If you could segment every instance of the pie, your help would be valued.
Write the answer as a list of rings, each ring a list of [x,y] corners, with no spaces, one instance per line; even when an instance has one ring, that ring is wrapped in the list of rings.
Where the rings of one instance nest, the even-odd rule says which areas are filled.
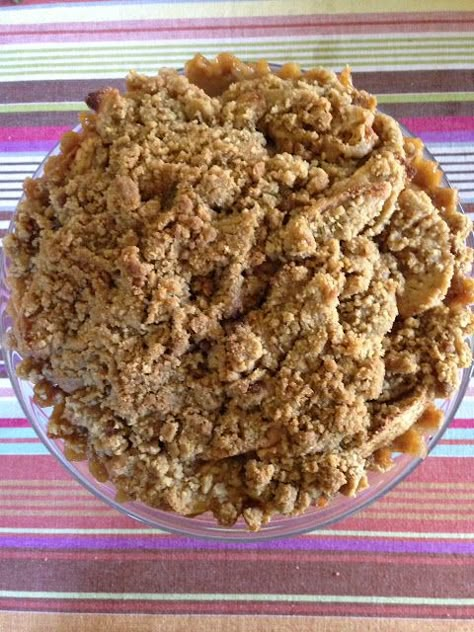
[[[425,434],[440,424],[442,416],[433,399],[449,397],[457,387],[460,369],[472,363],[466,337],[473,333],[471,251],[465,244],[472,225],[458,209],[456,191],[441,186],[441,170],[425,157],[420,139],[405,138],[396,120],[378,111],[375,97],[353,86],[349,68],[338,75],[321,67],[303,73],[294,63],[273,72],[267,63],[246,64],[224,53],[212,62],[199,55],[188,63],[185,75],[166,68],[153,77],[130,73],[125,93],[108,87],[86,98],[91,110],[81,116],[82,131],[64,134],[59,155],[49,157],[41,177],[26,180],[12,235],[5,238],[13,324],[10,344],[23,356],[18,375],[34,382],[37,403],[54,407],[49,424],[49,436],[64,440],[67,458],[85,460],[98,480],[114,483],[120,501],[135,500],[191,517],[210,511],[223,526],[243,518],[253,531],[277,515],[292,516],[325,504],[339,492],[351,497],[368,485],[367,473],[390,468],[394,450],[423,455]]]

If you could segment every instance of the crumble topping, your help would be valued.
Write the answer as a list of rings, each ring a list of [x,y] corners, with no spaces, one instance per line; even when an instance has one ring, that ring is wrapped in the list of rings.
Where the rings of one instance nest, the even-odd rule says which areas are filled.
[[[322,68],[303,73],[290,63],[274,74],[264,62],[249,66],[227,54],[212,63],[199,56],[187,65],[187,77],[166,69],[153,78],[131,73],[125,94],[110,88],[88,95],[87,104],[95,111],[82,115],[82,132],[63,135],[60,155],[49,158],[42,177],[25,181],[25,199],[18,208],[14,233],[5,238],[11,291],[12,343],[24,357],[18,374],[35,382],[38,403],[55,406],[49,425],[50,436],[64,439],[69,459],[87,459],[97,480],[113,480],[121,500],[133,499],[190,516],[210,510],[221,524],[232,525],[241,515],[253,530],[276,514],[297,515],[312,505],[322,506],[338,491],[350,496],[367,486],[367,470],[389,468],[391,450],[422,452],[424,443],[419,436],[442,421],[431,400],[449,396],[457,386],[459,369],[471,364],[470,350],[463,338],[474,332],[474,320],[468,308],[474,293],[468,274],[473,253],[464,245],[471,223],[457,211],[454,191],[440,188],[440,172],[422,156],[422,141],[404,138],[396,121],[377,111],[375,97],[353,87],[348,69],[339,76]]]

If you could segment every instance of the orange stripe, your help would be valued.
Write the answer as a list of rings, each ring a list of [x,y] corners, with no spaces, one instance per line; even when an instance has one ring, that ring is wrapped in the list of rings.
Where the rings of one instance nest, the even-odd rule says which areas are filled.
[[[472,512],[470,515],[462,515],[457,513],[434,515],[432,514],[428,515],[421,512],[417,513],[380,511],[368,509],[360,515],[362,519],[387,519],[405,521],[410,520],[441,521],[465,521],[472,522],[473,518]]]
[[[24,612],[0,612],[0,629],[18,632],[38,632],[44,630],[50,630],[56,632],[82,632],[96,630],[112,630],[116,632],[156,632],[160,630],[168,632],[208,632],[213,629],[222,632],[313,632],[317,631],[328,632],[420,632],[472,632],[472,622],[465,620],[441,619],[443,620],[411,618],[347,617],[310,616],[227,615],[171,615],[107,614],[75,614]]]

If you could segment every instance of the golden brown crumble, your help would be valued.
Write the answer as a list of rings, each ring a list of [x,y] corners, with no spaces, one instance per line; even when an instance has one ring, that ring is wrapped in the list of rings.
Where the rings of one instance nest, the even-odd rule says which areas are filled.
[[[37,402],[55,406],[49,425],[50,436],[64,439],[69,459],[89,459],[91,472],[101,481],[113,480],[121,500],[133,499],[190,516],[210,510],[221,524],[232,525],[241,515],[254,531],[276,514],[297,515],[312,505],[322,506],[338,491],[350,496],[367,486],[367,470],[389,468],[393,449],[419,453],[425,448],[420,435],[438,426],[442,419],[431,400],[449,396],[457,385],[459,369],[472,361],[464,338],[474,330],[470,309],[474,288],[468,277],[472,252],[464,245],[471,223],[457,211],[455,192],[440,188],[440,171],[423,157],[422,141],[404,138],[396,121],[377,111],[375,97],[353,87],[348,69],[339,76],[320,67],[304,74],[292,63],[273,75],[265,61],[249,66],[225,54],[212,63],[198,55],[187,67],[187,77],[166,69],[153,78],[130,74],[125,95],[112,88],[89,95],[87,102],[94,111],[82,116],[83,131],[63,136],[60,155],[48,159],[43,177],[25,182],[25,200],[19,205],[14,233],[5,239],[12,295],[13,343],[24,357],[18,374],[35,382]]]

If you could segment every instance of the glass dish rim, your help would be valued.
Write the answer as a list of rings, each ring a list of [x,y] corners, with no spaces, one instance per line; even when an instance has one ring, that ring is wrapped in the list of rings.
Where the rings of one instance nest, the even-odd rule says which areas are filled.
[[[327,528],[365,509],[387,494],[413,472],[424,460],[438,443],[453,420],[465,395],[470,382],[472,365],[460,371],[462,375],[458,388],[450,399],[444,401],[452,402],[449,416],[446,415],[441,426],[427,443],[427,452],[424,458],[411,456],[395,477],[386,484],[382,484],[373,495],[359,502],[360,496],[344,499],[348,506],[336,515],[313,525],[307,524],[301,526],[287,527],[284,533],[275,533],[282,521],[286,523],[295,522],[311,515],[317,515],[317,509],[294,517],[277,516],[259,532],[239,530],[232,531],[235,527],[222,527],[214,521],[215,527],[206,525],[193,518],[153,508],[139,501],[131,503],[120,503],[105,494],[100,488],[101,483],[88,478],[71,462],[67,460],[59,446],[59,442],[48,438],[37,418],[32,416],[24,400],[20,385],[20,379],[16,374],[6,345],[1,344],[1,353],[17,399],[27,419],[46,448],[61,464],[70,475],[97,498],[122,514],[151,528],[182,536],[222,542],[233,542],[253,544],[264,541],[287,538]],[[0,300],[0,334],[3,342],[8,330],[4,327],[4,314],[8,300],[9,290],[6,280],[7,261],[2,247],[0,258],[0,289],[2,293]],[[49,157],[58,153],[61,142],[58,142],[47,154],[32,177],[36,178],[43,172],[44,166]],[[135,512],[133,507],[159,512],[160,516],[158,521]],[[8,233],[12,232],[15,224],[16,210],[25,197],[23,193],[17,204],[8,228]],[[441,186],[452,188],[444,170],[440,167],[442,174]],[[424,146],[424,157],[438,164],[431,152]],[[397,121],[404,135],[410,137],[415,137],[404,125]],[[474,239],[472,231],[466,240],[469,245],[474,247]],[[466,214],[459,200],[457,206],[459,212]],[[172,522],[183,523],[183,525],[166,524],[167,518]],[[78,131],[82,128],[78,125],[71,130]],[[469,341],[472,350],[473,339]]]

